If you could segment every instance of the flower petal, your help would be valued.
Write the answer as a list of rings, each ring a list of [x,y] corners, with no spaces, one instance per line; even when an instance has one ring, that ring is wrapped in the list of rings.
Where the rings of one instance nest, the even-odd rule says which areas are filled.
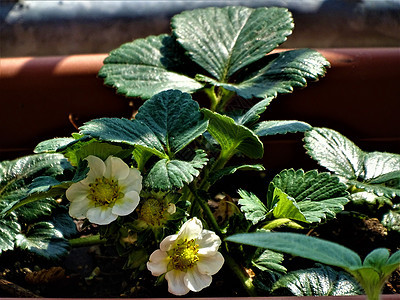
[[[90,169],[87,175],[87,177],[92,183],[96,178],[100,178],[104,176],[105,170],[106,169],[105,166],[104,162],[99,158],[95,156],[91,155],[89,155],[89,156],[85,158],[88,162],[88,166]]]
[[[129,175],[125,178],[123,179],[119,179],[119,185],[124,188],[124,192],[135,191],[140,192],[142,188],[142,177],[140,173],[137,169],[132,168],[130,169],[129,170]]]
[[[133,212],[138,205],[139,203],[139,199],[140,199],[139,195],[136,191],[132,191],[128,193],[122,198],[117,200],[112,208],[112,213],[120,216],[124,216],[129,214]]]
[[[213,255],[218,251],[219,247],[221,244],[221,240],[218,235],[217,236],[214,232],[207,230],[203,230],[201,234],[196,240],[196,242],[199,246],[199,252],[197,253],[204,255]]]
[[[105,170],[104,177],[109,178],[114,178],[118,180],[121,180],[126,178],[129,174],[129,166],[121,159],[117,157],[110,156],[106,159],[105,164]]]
[[[224,263],[224,259],[223,255],[219,252],[218,252],[214,254],[216,255],[210,256],[198,255],[199,259],[197,263],[198,271],[203,274],[212,275],[216,274],[222,267]]]
[[[176,208],[175,204],[171,203],[168,203],[167,212],[171,215],[175,213],[176,212]]]
[[[173,294],[179,296],[187,294],[190,291],[188,287],[184,284],[184,280],[186,273],[182,271],[178,270],[172,270],[168,272],[167,272],[165,276],[165,278],[168,282],[168,291]]]
[[[201,222],[198,218],[194,217],[183,224],[178,234],[179,235],[179,239],[189,239],[187,240],[196,239],[201,234],[203,227]]]
[[[69,213],[71,217],[79,219],[83,219],[87,217],[87,214],[88,210],[94,207],[94,203],[88,199],[86,198],[80,198],[76,200],[75,200],[70,203],[69,209]]]
[[[171,250],[175,243],[175,242],[179,236],[177,235],[179,234],[174,234],[176,235],[170,235],[166,237],[161,241],[160,245],[160,249],[163,251],[167,251]]]
[[[148,270],[152,273],[153,276],[159,276],[167,272],[167,267],[170,259],[169,258],[168,254],[165,252],[160,250],[156,250],[151,254],[148,263],[147,261],[147,266]]]
[[[87,217],[89,221],[95,224],[102,225],[106,225],[112,222],[117,219],[118,216],[112,213],[112,208],[108,207],[107,208],[97,206],[99,207],[94,207],[89,209],[87,212]]]
[[[210,285],[212,281],[212,277],[209,275],[200,273],[197,267],[195,267],[189,270],[188,270],[184,278],[184,282],[185,284],[191,291],[198,292],[204,288],[209,286]]]
[[[89,186],[81,182],[73,183],[66,191],[66,196],[69,201],[79,201],[84,199],[88,196],[89,190]]]

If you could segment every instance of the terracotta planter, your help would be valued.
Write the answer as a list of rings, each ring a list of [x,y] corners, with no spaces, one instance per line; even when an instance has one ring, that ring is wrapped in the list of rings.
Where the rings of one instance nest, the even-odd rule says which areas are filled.
[[[12,159],[22,155],[29,154],[38,142],[54,137],[67,136],[76,131],[76,127],[93,118],[108,116],[130,117],[140,104],[140,100],[125,98],[115,94],[114,90],[104,86],[101,79],[95,77],[101,67],[105,54],[51,57],[38,57],[6,58],[0,59],[1,69],[1,82],[0,86],[1,102],[0,118],[2,122],[0,129],[2,136],[0,144],[0,159]],[[301,90],[297,89],[293,94],[279,96],[268,108],[263,117],[267,119],[294,119],[306,121],[315,126],[329,127],[338,131],[350,138],[365,150],[400,152],[400,136],[398,122],[400,103],[397,85],[400,72],[400,48],[345,48],[341,49],[318,49],[331,63],[332,67],[328,71],[326,76],[318,82],[310,83],[308,88]],[[301,140],[293,135],[266,138],[266,150],[269,154],[264,160],[271,168],[300,167],[306,168],[314,163],[304,155]]]

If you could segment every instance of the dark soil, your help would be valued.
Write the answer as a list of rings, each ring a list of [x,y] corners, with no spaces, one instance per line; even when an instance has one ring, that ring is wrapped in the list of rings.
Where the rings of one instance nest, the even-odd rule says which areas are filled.
[[[156,285],[156,278],[145,270],[142,277],[133,278],[132,271],[123,269],[124,259],[115,254],[111,248],[103,245],[73,249],[63,261],[53,262],[43,260],[21,251],[7,252],[0,256],[0,297],[31,297],[35,295],[43,297],[67,297],[78,298],[93,297],[98,298],[121,297],[172,297],[167,292],[166,282]],[[376,247],[386,247],[393,252],[400,248],[400,234],[395,232],[388,232],[377,219],[362,218],[348,214],[339,214],[336,219],[309,232],[307,234],[337,242],[356,251],[362,258]],[[240,284],[229,270],[223,269],[214,276],[212,286],[199,293],[189,293],[188,297],[224,297],[247,296],[245,292],[240,288]],[[385,294],[400,294],[400,270],[396,270],[383,290]],[[287,268],[294,266],[299,269],[299,262],[306,267],[313,267],[313,262],[302,260],[290,259],[285,262]]]

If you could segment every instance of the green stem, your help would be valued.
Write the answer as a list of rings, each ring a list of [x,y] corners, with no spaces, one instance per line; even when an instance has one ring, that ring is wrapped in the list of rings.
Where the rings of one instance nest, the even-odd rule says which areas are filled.
[[[367,299],[370,300],[380,300],[380,290],[374,289],[375,290],[371,289],[367,289],[369,290],[366,290]]]
[[[101,239],[99,234],[95,235],[94,235],[83,237],[72,239],[69,240],[71,247],[82,247],[96,245],[100,244],[104,244],[106,241],[106,239]]]
[[[380,299],[381,292],[383,288],[383,284],[382,282],[381,289],[379,286],[371,284],[367,284],[363,283],[362,286],[364,288],[368,300],[380,300]]]
[[[222,237],[222,233],[218,224],[211,210],[206,201],[205,201],[199,197],[196,191],[193,187],[189,185],[189,188],[191,192],[194,197],[194,199],[201,207],[207,218],[210,223],[211,226],[215,232],[216,233],[221,237]]]
[[[204,90],[205,92],[208,96],[210,100],[210,110],[214,112],[216,112],[215,111],[220,100],[217,96],[215,92],[215,87],[212,87]]]
[[[223,253],[224,255],[225,261],[231,270],[233,271],[240,281],[242,285],[247,292],[249,296],[253,297],[257,296],[255,287],[254,286],[252,282],[252,280],[241,266],[237,264],[233,258],[228,254],[227,253]]]
[[[219,100],[217,104],[216,109],[215,111],[220,112],[224,112],[228,103],[232,98],[235,93],[231,91],[226,90],[222,88],[222,89],[219,90],[220,92]]]
[[[217,171],[222,169],[232,156],[233,152],[232,153],[228,153],[225,151],[221,151],[219,156],[215,161],[211,167],[205,173],[205,175],[199,187],[200,190],[208,191],[209,187],[210,187],[210,183],[208,180],[210,174]]]

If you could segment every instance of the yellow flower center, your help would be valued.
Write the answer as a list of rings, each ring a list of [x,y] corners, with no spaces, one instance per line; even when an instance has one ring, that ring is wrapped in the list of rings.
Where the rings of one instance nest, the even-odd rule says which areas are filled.
[[[140,213],[141,219],[145,221],[149,225],[155,227],[159,227],[165,224],[168,220],[169,214],[168,209],[169,205],[162,200],[160,200],[153,198],[148,198],[143,204],[140,209]]]
[[[173,249],[171,251],[170,257],[173,268],[181,271],[185,271],[195,266],[197,261],[199,260],[198,253],[199,249],[199,245],[195,243],[194,239],[189,240],[185,239],[180,243]]]
[[[103,177],[101,178],[96,178],[94,182],[89,184],[89,199],[95,202],[96,205],[101,206],[113,206],[117,199],[122,198],[123,194],[120,190],[120,188],[117,181],[113,179]]]

